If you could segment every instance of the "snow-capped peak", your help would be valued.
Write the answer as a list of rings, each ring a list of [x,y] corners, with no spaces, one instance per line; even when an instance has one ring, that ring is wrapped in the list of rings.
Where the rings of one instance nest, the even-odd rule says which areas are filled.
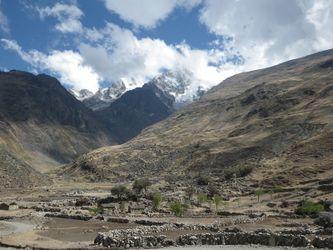
[[[77,99],[81,101],[82,101],[93,96],[94,94],[94,93],[86,89],[78,90],[73,89],[69,89],[69,92]]]
[[[95,94],[94,96],[101,100],[106,102],[110,102],[120,97],[127,89],[123,81],[121,80],[118,81],[113,83],[110,87],[104,88],[99,89]]]
[[[193,74],[186,70],[180,70],[176,71],[168,71],[152,79],[150,82],[154,84],[164,91],[165,91],[174,96],[177,104],[186,103],[190,102],[200,97],[205,90],[200,84],[200,81],[194,79]]]
[[[178,70],[176,71],[167,71],[155,77],[148,82],[148,84],[153,84],[166,93],[167,93],[175,97],[175,106],[179,107],[200,97],[205,90],[200,84],[200,81],[196,81],[193,77],[193,74],[186,70]],[[76,98],[84,103],[89,107],[95,110],[101,109],[108,106],[112,102],[116,100],[126,92],[137,87],[142,87],[143,83],[132,80],[121,79],[112,83],[109,87],[101,88],[95,93],[84,89],[79,91],[71,90],[70,91]]]
[[[172,95],[173,95],[177,100],[179,96],[183,95],[186,91],[191,82],[190,74],[188,72],[182,71],[168,71],[152,79],[151,82],[157,86],[164,91],[167,92]]]

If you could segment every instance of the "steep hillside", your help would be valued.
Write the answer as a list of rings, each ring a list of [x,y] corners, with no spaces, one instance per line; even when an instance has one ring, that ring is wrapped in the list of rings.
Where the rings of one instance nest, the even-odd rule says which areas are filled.
[[[235,176],[241,178],[250,185],[283,185],[298,184],[324,175],[332,177],[333,146],[333,49],[303,58],[291,61],[266,69],[236,75],[226,80],[210,91],[202,98],[174,114],[165,120],[146,129],[137,137],[123,145],[101,148],[84,155],[65,168],[64,175],[73,178],[86,177],[94,181],[112,179],[116,181],[135,176],[149,176],[153,178],[190,182],[197,177],[199,173],[209,175],[217,181],[228,179]]]
[[[97,115],[104,121],[110,131],[114,134],[117,141],[124,142],[132,138],[141,132],[142,129],[163,119],[170,115],[173,111],[174,97],[163,91],[154,84],[146,84],[142,87],[133,89],[127,92],[113,102],[106,108],[96,111]]]
[[[106,129],[98,120],[93,112],[87,108],[66,91],[56,79],[46,75],[34,75],[29,73],[18,71],[0,72],[0,152],[2,156],[1,167],[1,171],[5,171],[6,167],[11,169],[13,175],[15,175],[15,165],[22,170],[33,172],[32,167],[42,172],[47,170],[56,165],[67,163],[76,157],[95,148],[105,145],[110,145],[113,141]],[[12,180],[8,176],[7,181]],[[28,165],[30,170],[26,170]],[[28,177],[23,174],[23,178]]]

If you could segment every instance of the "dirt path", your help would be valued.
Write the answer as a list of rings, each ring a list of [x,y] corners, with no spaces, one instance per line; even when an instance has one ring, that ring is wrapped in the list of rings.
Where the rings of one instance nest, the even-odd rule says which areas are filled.
[[[0,224],[0,238],[8,235],[14,234],[27,232],[33,230],[36,225],[30,222],[8,221],[1,221]]]

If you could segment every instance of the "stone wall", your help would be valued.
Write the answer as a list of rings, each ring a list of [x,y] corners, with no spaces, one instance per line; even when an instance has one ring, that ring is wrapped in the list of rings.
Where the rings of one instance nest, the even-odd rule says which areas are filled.
[[[118,247],[122,248],[139,247],[148,248],[152,247],[175,246],[200,245],[248,245],[253,244],[257,245],[274,246],[303,247],[312,247],[333,249],[333,239],[316,237],[312,241],[303,235],[286,234],[282,232],[278,233],[274,233],[267,230],[259,230],[250,233],[237,230],[227,230],[215,233],[211,232],[195,234],[188,234],[179,236],[177,240],[170,240],[164,235],[160,233],[162,230],[158,227],[152,227],[131,229],[127,230],[116,230],[106,233],[99,233],[94,242],[95,244],[107,247]],[[164,228],[164,230],[171,229],[169,228]]]

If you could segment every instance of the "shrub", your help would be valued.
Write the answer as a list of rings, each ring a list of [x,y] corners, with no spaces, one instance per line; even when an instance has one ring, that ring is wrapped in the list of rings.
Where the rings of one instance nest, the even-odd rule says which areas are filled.
[[[194,187],[190,186],[191,187],[187,187],[185,191],[186,194],[189,200],[191,200],[191,199],[195,193],[196,191]]]
[[[199,203],[203,203],[207,201],[208,200],[207,195],[203,193],[199,193],[197,196],[198,201]]]
[[[163,199],[162,196],[162,194],[158,192],[155,192],[152,197],[153,205],[153,207],[156,211],[160,205]]]
[[[128,197],[130,193],[126,186],[122,185],[116,185],[118,186],[114,186],[111,190],[111,194],[117,196],[119,200],[120,199],[124,199]]]
[[[133,191],[134,189],[137,193],[141,193],[143,190],[147,191],[147,189],[150,185],[151,187],[151,182],[146,178],[142,178],[144,179],[139,179],[134,181],[133,186]]]
[[[214,202],[216,212],[218,211],[219,207],[223,201],[223,198],[220,196],[216,195],[212,198],[213,204]]]
[[[103,212],[103,207],[102,206],[98,206],[96,207],[91,208],[90,207],[89,212],[94,214],[96,215],[97,214],[102,214]]]
[[[225,179],[229,180],[230,179],[234,177],[234,176],[239,178],[240,177],[244,177],[251,173],[254,167],[246,165],[241,165],[243,166],[232,166],[225,169],[224,170],[224,175]]]
[[[301,215],[315,215],[319,213],[324,211],[324,206],[321,204],[306,200],[304,201],[302,201],[298,206],[295,211],[296,214]]]
[[[176,215],[177,216],[182,216],[186,210],[187,208],[187,206],[186,205],[179,202],[175,202],[171,203],[170,207],[170,211]]]
[[[123,201],[119,203],[121,204],[120,205],[119,208],[122,213],[125,213],[126,211],[126,203],[127,202]]]
[[[325,210],[326,211],[330,211],[330,208],[333,204],[333,202],[329,200],[325,199],[326,200],[322,200],[318,202],[323,205]]]
[[[271,201],[274,197],[272,196],[276,193],[284,192],[285,191],[282,187],[278,186],[274,186],[274,187],[269,188],[265,190],[265,193],[269,193],[270,195]]]
[[[205,186],[209,184],[210,178],[208,176],[204,176],[200,175],[197,177],[197,184],[201,186]]]

